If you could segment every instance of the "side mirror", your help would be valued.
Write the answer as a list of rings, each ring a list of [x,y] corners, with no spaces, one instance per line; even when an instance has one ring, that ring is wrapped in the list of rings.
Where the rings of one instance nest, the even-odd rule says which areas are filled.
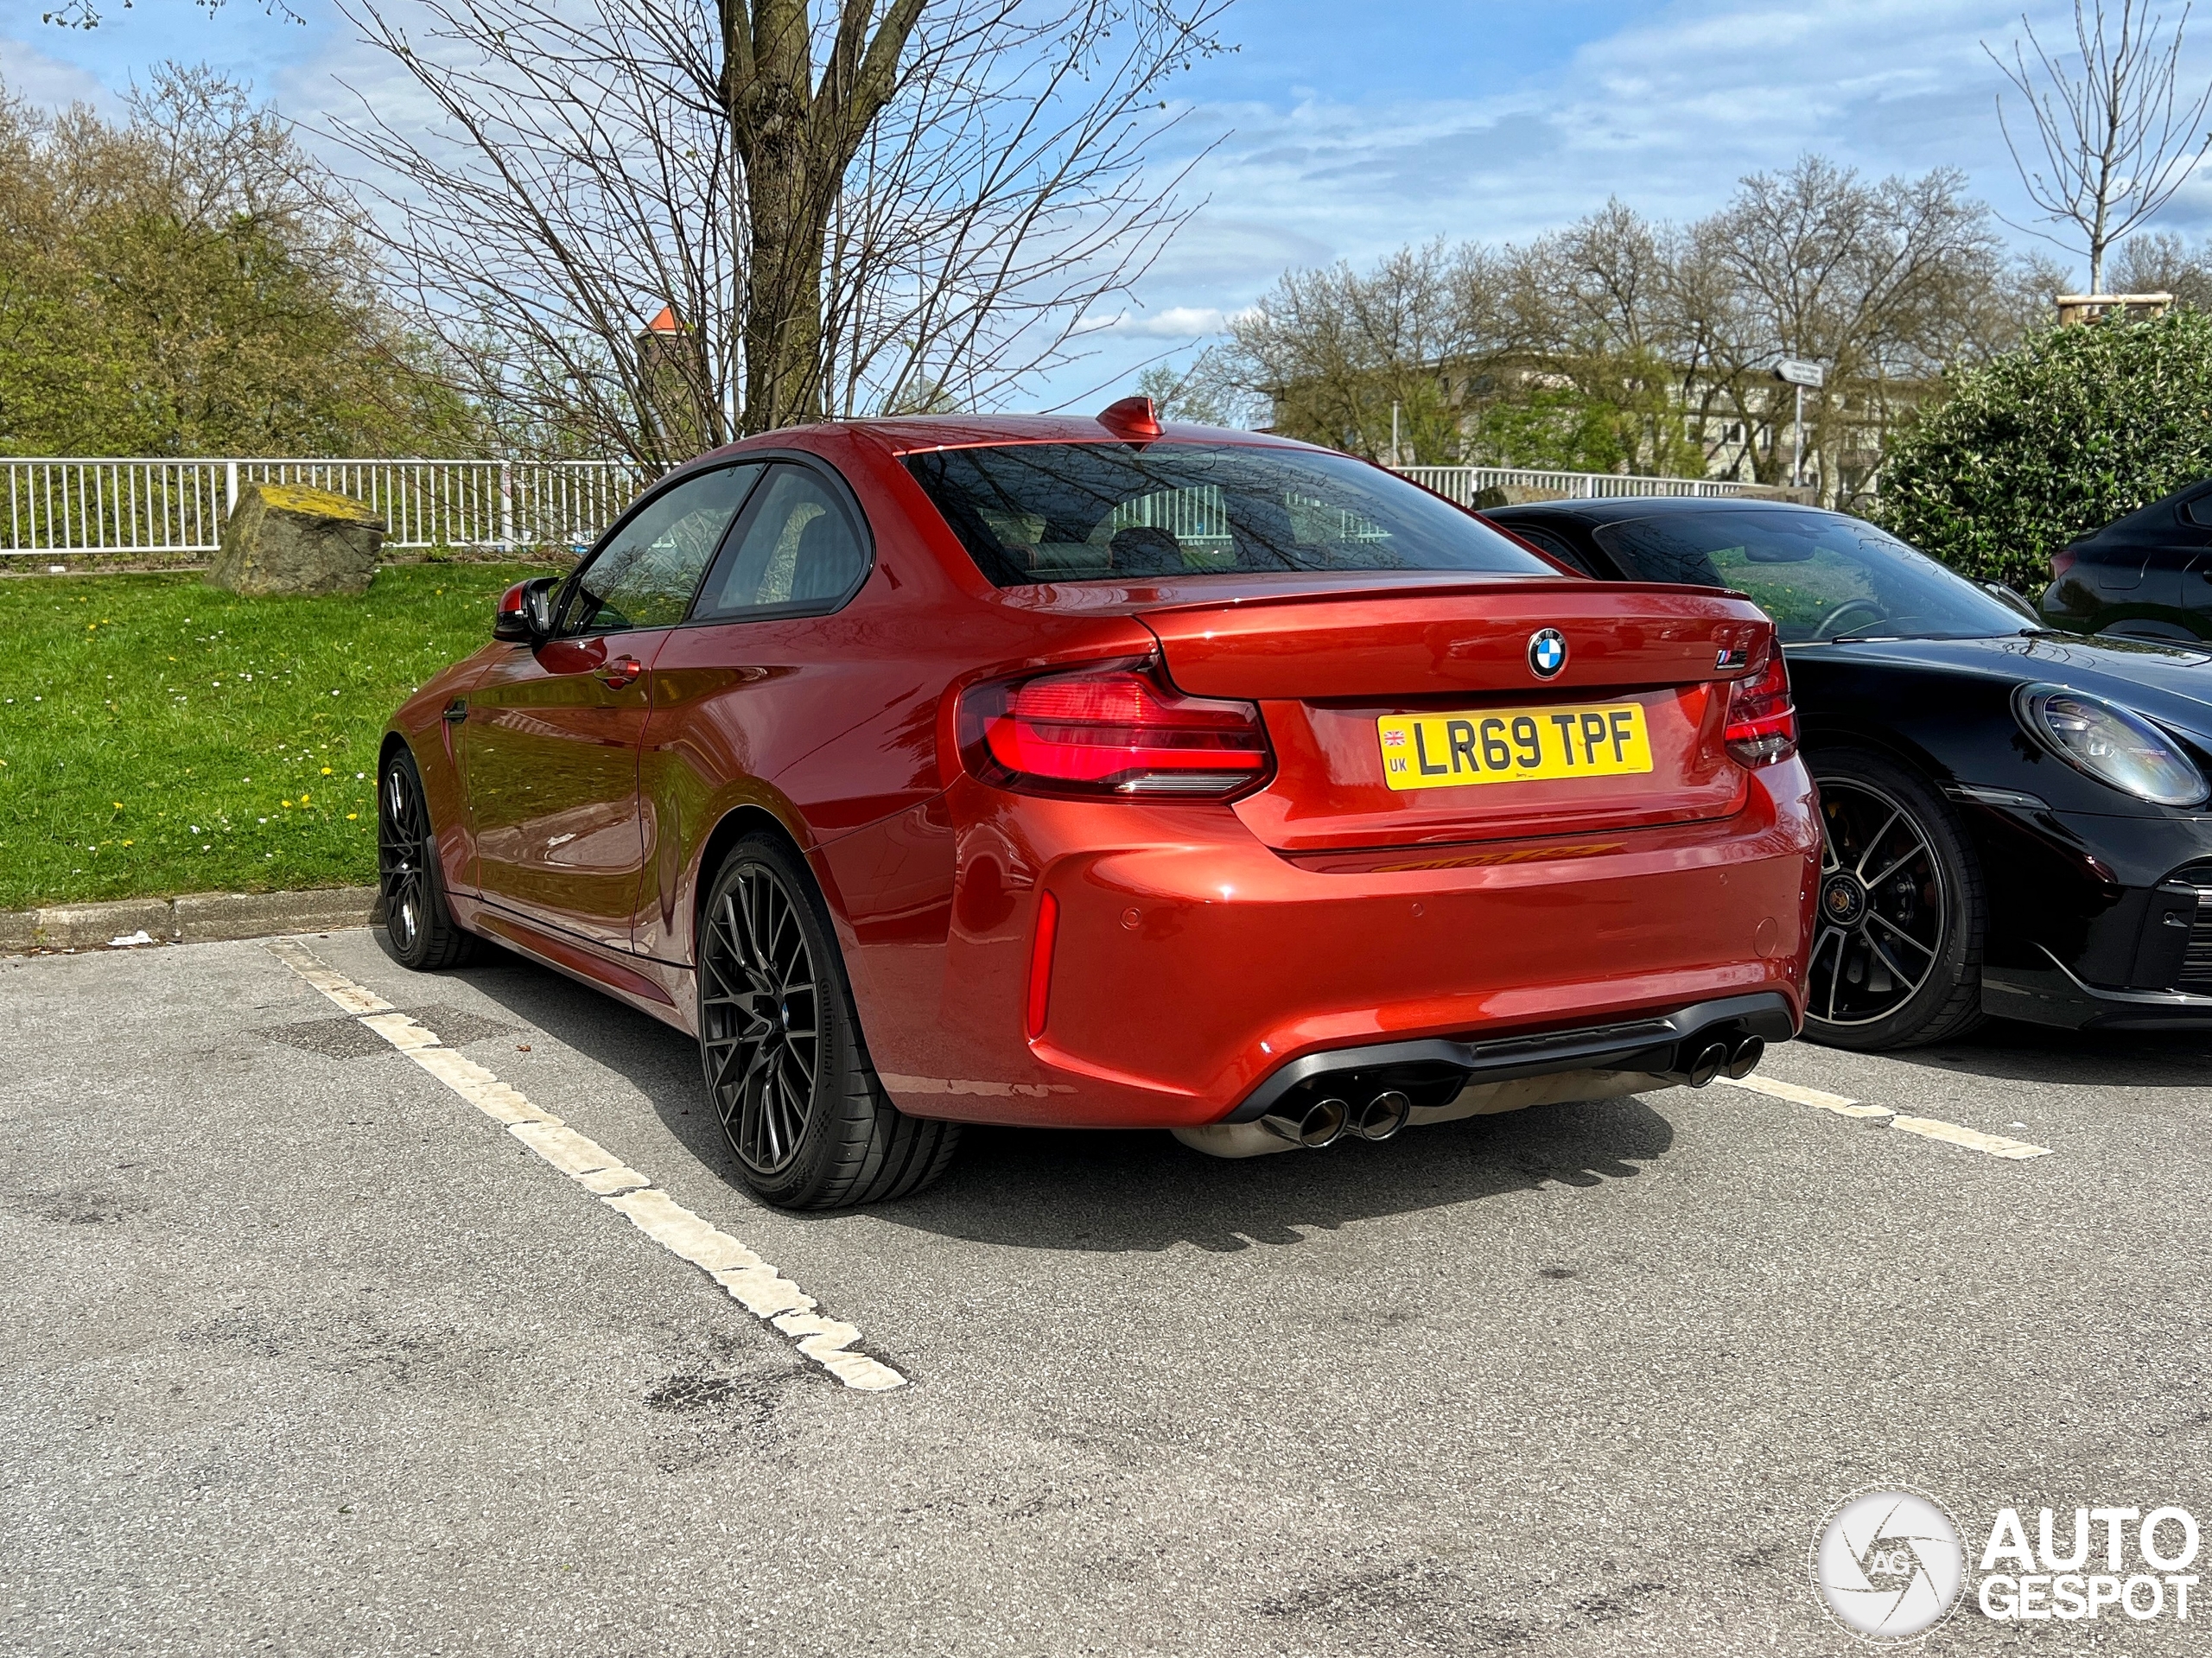
[[[492,634],[498,640],[536,644],[548,636],[552,629],[552,594],[558,578],[541,577],[514,585],[500,597]]]

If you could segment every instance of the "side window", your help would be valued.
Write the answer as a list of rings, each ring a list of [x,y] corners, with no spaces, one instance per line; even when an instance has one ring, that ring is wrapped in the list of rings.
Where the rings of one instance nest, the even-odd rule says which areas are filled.
[[[702,575],[762,468],[757,464],[727,467],[689,479],[652,500],[620,528],[571,584],[558,632],[569,635],[671,626],[683,620]]]
[[[807,467],[789,464],[774,466],[755,497],[741,530],[710,573],[695,615],[701,619],[739,619],[749,613],[791,607],[827,605],[845,596],[863,574],[868,562],[846,509],[826,480]]]

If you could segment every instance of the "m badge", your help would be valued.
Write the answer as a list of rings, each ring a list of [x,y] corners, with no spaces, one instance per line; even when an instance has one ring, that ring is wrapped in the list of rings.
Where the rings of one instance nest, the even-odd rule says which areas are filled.
[[[1546,628],[1531,634],[1527,649],[1528,661],[1532,672],[1541,680],[1554,678],[1563,670],[1567,659],[1567,647],[1562,636],[1557,629]]]

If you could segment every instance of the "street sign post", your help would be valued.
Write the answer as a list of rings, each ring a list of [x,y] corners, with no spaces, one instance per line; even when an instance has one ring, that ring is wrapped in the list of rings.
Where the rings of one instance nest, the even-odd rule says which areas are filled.
[[[1777,379],[1792,385],[1795,408],[1793,424],[1794,448],[1792,487],[1802,487],[1802,393],[1807,387],[1821,388],[1825,383],[1825,369],[1823,365],[1813,360],[1783,358],[1776,364],[1774,372]]]

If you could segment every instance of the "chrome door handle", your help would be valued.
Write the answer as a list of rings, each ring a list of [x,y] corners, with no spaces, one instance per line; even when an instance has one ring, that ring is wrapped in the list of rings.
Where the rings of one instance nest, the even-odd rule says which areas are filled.
[[[595,671],[594,677],[611,688],[623,689],[634,683],[642,672],[642,664],[636,657],[626,655],[609,663]]]

